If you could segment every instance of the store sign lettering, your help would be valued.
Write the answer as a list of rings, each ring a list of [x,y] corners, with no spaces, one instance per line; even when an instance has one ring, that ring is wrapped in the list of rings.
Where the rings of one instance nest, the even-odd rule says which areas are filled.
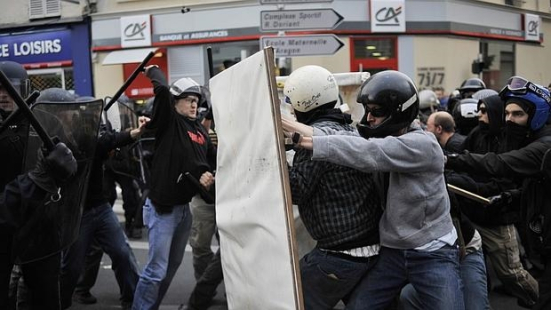
[[[16,35],[0,37],[0,60],[9,60],[24,63],[31,63],[71,60],[70,31],[66,30],[61,31],[37,33],[26,35]]]

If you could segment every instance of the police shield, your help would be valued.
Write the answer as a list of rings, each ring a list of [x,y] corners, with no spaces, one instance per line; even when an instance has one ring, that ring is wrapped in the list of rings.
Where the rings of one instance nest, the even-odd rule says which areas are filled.
[[[115,151],[105,163],[106,169],[112,169],[115,173],[125,175],[138,180],[140,173],[140,165],[138,153],[139,145],[131,144],[118,148]],[[118,101],[104,113],[104,121],[109,129],[119,132],[129,131],[130,129],[138,127],[138,116],[132,108]],[[109,98],[105,98],[105,102],[109,102]]]
[[[20,264],[34,261],[56,253],[71,245],[78,236],[82,211],[84,205],[89,176],[96,146],[101,114],[103,107],[103,99],[85,102],[41,103],[34,105],[32,109],[36,117],[50,136],[58,139],[70,148],[78,163],[78,170],[75,176],[62,185],[59,194],[49,197],[41,208],[34,210],[30,218],[17,233],[14,239],[14,254],[16,262]],[[33,127],[30,128],[25,157],[25,171],[32,169],[36,163],[38,151],[42,146],[42,142]]]

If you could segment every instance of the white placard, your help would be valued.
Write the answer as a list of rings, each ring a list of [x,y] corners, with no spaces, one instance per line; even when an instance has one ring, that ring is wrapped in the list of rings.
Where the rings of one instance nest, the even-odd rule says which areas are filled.
[[[303,309],[295,240],[290,190],[279,113],[279,103],[275,84],[273,52],[267,48],[247,58],[216,75],[209,83],[218,140],[216,179],[216,218],[220,236],[221,257],[229,309],[244,310],[273,309]],[[269,50],[271,57],[264,57]]]
[[[371,0],[370,18],[371,22],[371,32],[375,33],[378,32],[406,32],[405,1],[403,0]]]
[[[121,47],[134,47],[151,46],[151,19],[150,15],[139,15],[135,16],[122,17],[120,18],[121,34]]]

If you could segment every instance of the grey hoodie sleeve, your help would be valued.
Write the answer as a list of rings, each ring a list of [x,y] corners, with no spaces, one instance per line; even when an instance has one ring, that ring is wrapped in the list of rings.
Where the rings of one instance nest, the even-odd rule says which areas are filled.
[[[383,139],[365,139],[361,137],[337,135],[327,136],[313,136],[313,160],[321,160],[343,165],[366,172],[402,172],[407,173],[424,172],[428,170],[443,172],[444,166],[444,157],[442,151],[435,138],[419,130],[396,137],[390,136]]]

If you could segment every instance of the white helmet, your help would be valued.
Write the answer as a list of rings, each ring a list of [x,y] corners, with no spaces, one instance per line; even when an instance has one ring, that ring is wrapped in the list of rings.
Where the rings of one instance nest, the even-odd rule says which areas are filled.
[[[339,99],[339,88],[333,75],[326,69],[322,67],[313,65],[307,65],[299,68],[292,72],[285,81],[284,89],[285,101],[291,104],[296,111],[303,112],[308,112],[329,103],[337,103]]]
[[[435,92],[431,90],[425,89],[427,90],[421,90],[419,93],[419,110],[423,110],[427,109],[431,107],[436,107],[441,104],[440,103],[438,98]]]
[[[202,94],[200,85],[192,79],[187,77],[179,79],[173,83],[170,87],[170,92],[173,96],[177,98],[182,97],[186,93],[190,93],[199,97],[199,102],[201,102]]]

